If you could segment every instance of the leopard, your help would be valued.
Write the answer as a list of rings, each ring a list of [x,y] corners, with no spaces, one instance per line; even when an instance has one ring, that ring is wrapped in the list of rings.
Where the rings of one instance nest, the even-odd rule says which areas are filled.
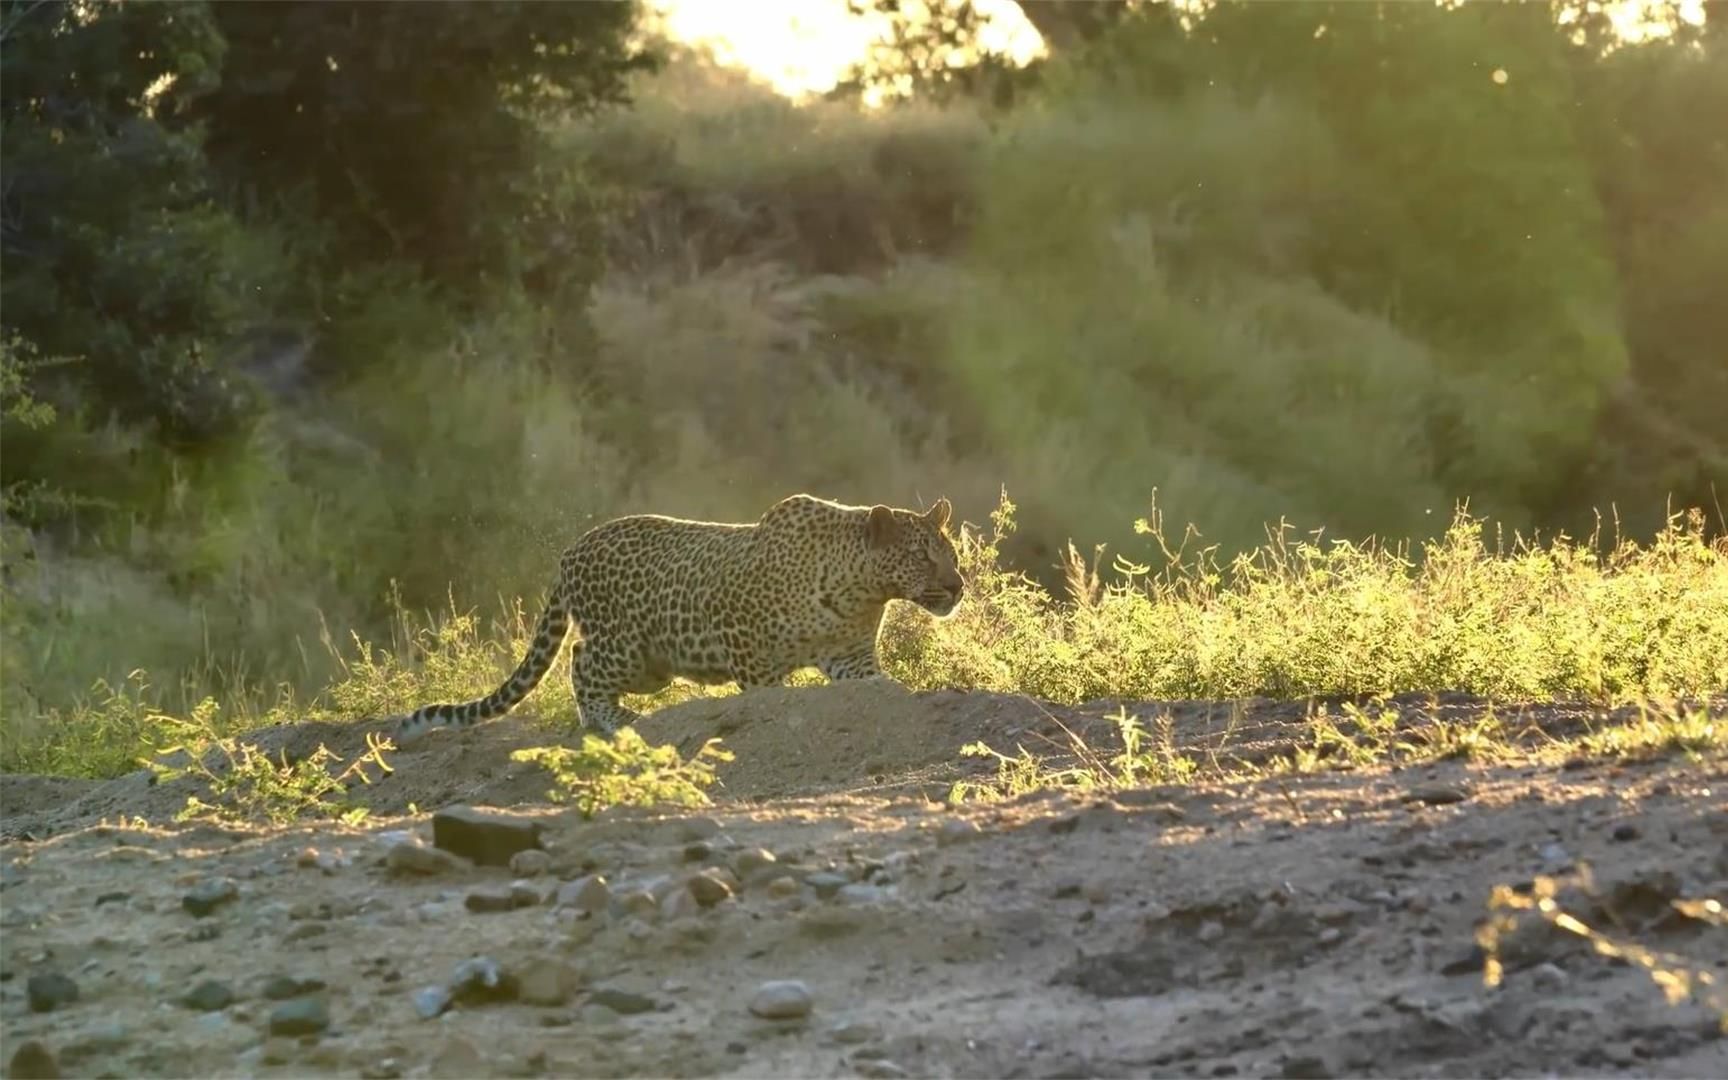
[[[708,686],[736,683],[741,691],[780,684],[795,671],[814,667],[830,681],[885,679],[877,646],[888,602],[910,602],[941,620],[954,614],[966,589],[950,524],[952,505],[944,496],[923,511],[882,505],[849,505],[801,492],[781,499],[753,522],[717,522],[643,513],[614,518],[593,526],[565,548],[532,640],[512,674],[489,695],[462,703],[427,704],[394,721],[396,745],[404,746],[439,728],[463,729],[507,715],[540,684],[570,637],[572,679],[580,728],[609,737],[642,717],[619,702],[627,694],[655,694],[677,678]]]

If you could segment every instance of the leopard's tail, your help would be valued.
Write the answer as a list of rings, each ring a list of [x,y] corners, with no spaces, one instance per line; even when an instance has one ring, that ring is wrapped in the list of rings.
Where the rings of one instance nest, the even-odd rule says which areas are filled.
[[[489,695],[466,703],[426,705],[398,721],[393,741],[402,745],[440,727],[466,727],[505,715],[536,688],[553,665],[569,632],[572,619],[571,599],[562,574],[550,596],[529,648],[510,677]]]

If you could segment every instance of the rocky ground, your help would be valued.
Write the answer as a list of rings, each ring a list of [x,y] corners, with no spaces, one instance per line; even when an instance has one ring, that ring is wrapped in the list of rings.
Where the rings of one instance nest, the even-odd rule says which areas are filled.
[[[8,1076],[1291,1076],[1727,1076],[1728,928],[1701,899],[1728,897],[1728,772],[1722,759],[1372,768],[946,806],[949,784],[988,765],[957,754],[966,741],[1046,749],[1063,724],[1102,738],[1116,709],[1169,718],[1177,745],[1207,761],[1263,764],[1309,738],[1302,704],[1104,702],[1056,711],[1017,697],[862,686],[773,690],[663,709],[640,725],[645,737],[691,747],[718,733],[735,752],[714,805],[700,813],[614,810],[590,820],[543,805],[547,776],[507,755],[549,737],[523,718],[433,738],[389,757],[395,771],[365,790],[376,813],[357,829],[329,823],[271,830],[171,824],[188,784],[0,777],[7,840],[0,854],[0,1018]],[[1537,913],[1523,912],[1498,938],[1504,980],[1487,987],[1479,935],[1496,885],[1525,897],[1556,876],[1556,909],[1650,954],[1610,957]],[[322,741],[343,756],[360,752],[364,727],[306,726],[261,732],[260,744],[302,755]],[[1560,736],[1599,720],[1587,710],[1550,706],[1522,711],[1517,722]],[[1481,715],[1480,702],[1407,700],[1410,725]],[[1664,998],[1662,972],[1688,979],[1676,1004]]]

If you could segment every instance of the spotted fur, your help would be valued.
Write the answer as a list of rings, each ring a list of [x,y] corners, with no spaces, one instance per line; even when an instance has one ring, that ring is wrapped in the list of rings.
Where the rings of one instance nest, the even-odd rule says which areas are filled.
[[[527,696],[549,671],[572,628],[578,633],[570,667],[581,724],[607,734],[640,718],[618,702],[624,693],[653,693],[678,676],[703,684],[738,683],[742,689],[777,684],[796,669],[814,666],[831,680],[881,677],[875,641],[887,601],[905,599],[943,618],[956,608],[963,590],[955,548],[946,531],[952,508],[945,498],[924,512],[880,506],[848,506],[800,493],[776,503],[756,523],[716,523],[645,514],[614,519],[589,530],[562,554],[556,581],[530,648],[508,680],[486,697],[465,703],[425,705],[398,723],[397,743],[415,739],[433,728],[470,725],[503,716]]]

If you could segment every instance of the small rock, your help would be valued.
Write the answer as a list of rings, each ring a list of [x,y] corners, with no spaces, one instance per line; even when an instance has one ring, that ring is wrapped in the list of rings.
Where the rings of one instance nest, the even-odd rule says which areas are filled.
[[[659,901],[653,892],[648,889],[633,886],[613,894],[612,905],[615,915],[619,917],[637,916],[641,918],[650,919],[658,912]]]
[[[386,851],[385,860],[387,871],[398,876],[433,876],[457,871],[463,867],[463,860],[449,852],[426,844],[417,840],[409,839],[392,844]]]
[[[1548,991],[1555,991],[1563,988],[1569,978],[1564,969],[1551,962],[1545,962],[1535,966],[1531,971],[1532,982],[1539,988]]]
[[[15,1080],[57,1080],[62,1076],[55,1057],[45,1044],[35,1039],[29,1039],[19,1043],[9,1061],[6,1075]]]
[[[325,1001],[319,996],[307,996],[288,1001],[273,1009],[268,1020],[268,1030],[271,1035],[294,1037],[320,1033],[330,1026],[330,1019]]]
[[[510,858],[508,865],[512,874],[522,878],[533,878],[545,873],[549,869],[551,857],[546,851],[538,849],[526,849],[518,852]]]
[[[1330,946],[1339,942],[1343,936],[1343,932],[1337,927],[1326,927],[1319,934],[1317,940],[1323,946]]]
[[[937,842],[939,846],[949,846],[953,844],[969,841],[981,835],[981,828],[972,820],[961,818],[948,818],[943,821],[937,831]]]
[[[835,897],[838,902],[849,904],[867,904],[880,903],[890,898],[893,894],[888,888],[860,883],[853,883],[840,888]]]
[[[606,909],[611,899],[611,891],[603,875],[591,874],[560,886],[555,897],[557,907],[568,907],[591,913],[597,913]]]
[[[552,894],[550,890],[544,890],[530,881],[524,880],[518,880],[511,883],[509,890],[512,900],[517,908],[523,908],[539,906],[546,902]]]
[[[800,980],[772,980],[760,984],[749,1002],[749,1012],[766,1019],[780,1020],[803,1018],[810,1013],[813,1003],[812,995],[805,983]]]
[[[681,841],[688,843],[711,839],[721,832],[722,826],[718,820],[710,816],[698,816],[684,819],[679,826],[679,834]]]
[[[807,875],[805,882],[812,887],[819,898],[826,899],[833,898],[841,888],[851,883],[847,875],[824,871]]]
[[[474,913],[492,913],[513,911],[522,906],[513,890],[509,888],[497,886],[486,886],[471,891],[465,896],[464,903],[467,910]]]
[[[1607,1042],[1602,1047],[1602,1054],[1608,1062],[1619,1067],[1625,1068],[1633,1066],[1637,1060],[1637,1056],[1631,1043],[1621,1040]]]
[[[1613,840],[1620,842],[1629,842],[1637,839],[1641,836],[1641,832],[1637,825],[1630,822],[1622,822],[1615,826],[1611,834]]]
[[[1304,1055],[1286,1059],[1280,1075],[1287,1080],[1329,1080],[1334,1075],[1323,1058],[1311,1055]]]
[[[876,1025],[868,1022],[855,1020],[845,1020],[835,1024],[828,1029],[828,1034],[835,1042],[847,1045],[865,1043],[880,1036],[880,1028]]]
[[[219,980],[207,979],[197,984],[181,998],[181,1004],[187,1008],[201,1012],[214,1012],[225,1008],[234,1001],[235,996],[231,988]]]
[[[195,917],[205,917],[213,913],[220,907],[234,900],[238,895],[237,884],[230,878],[223,877],[203,880],[196,884],[182,898],[182,908]]]
[[[659,914],[663,921],[671,922],[696,916],[701,912],[702,907],[697,898],[690,889],[679,889],[668,894],[659,904]]]
[[[58,972],[46,972],[32,975],[27,979],[26,992],[29,1007],[32,1012],[45,1013],[77,1001],[81,993],[78,984],[70,977]]]
[[[694,841],[685,845],[683,852],[683,859],[688,862],[705,862],[713,856],[713,846],[706,841]]]
[[[1083,888],[1082,882],[1077,879],[1067,879],[1057,883],[1053,889],[1051,895],[1055,899],[1068,899],[1080,896]]]
[[[412,999],[415,1010],[423,1019],[433,1019],[447,1011],[453,1002],[453,997],[449,989],[440,985],[425,986],[414,993]]]
[[[1210,943],[1218,941],[1224,934],[1224,928],[1221,923],[1216,920],[1208,920],[1199,927],[1197,938],[1204,943]]]
[[[737,877],[747,885],[760,878],[767,880],[769,875],[778,875],[782,872],[775,855],[766,849],[753,848],[740,851],[733,859],[733,867]]]
[[[860,1076],[877,1080],[894,1080],[908,1075],[905,1070],[892,1061],[885,1058],[865,1058],[854,1063],[854,1068]]]
[[[658,1007],[658,1002],[652,997],[631,991],[609,987],[601,987],[591,990],[588,996],[588,1004],[601,1006],[621,1015],[633,1015],[652,1011]]]
[[[702,907],[710,907],[732,898],[734,894],[732,889],[718,868],[709,868],[688,878],[686,884],[688,891]]]
[[[768,883],[766,891],[772,899],[786,899],[800,895],[802,888],[801,884],[793,877],[783,875],[773,879]]]
[[[548,958],[539,958],[528,962],[517,974],[520,1000],[532,1005],[551,1007],[561,1006],[567,1003],[577,988],[579,980],[576,971],[568,965]]]
[[[1418,802],[1428,805],[1445,805],[1463,802],[1470,797],[1470,791],[1463,786],[1443,783],[1433,783],[1415,786],[1402,797],[1405,802]],[[1303,1058],[1296,1060],[1306,1061],[1311,1059]]]
[[[496,961],[484,956],[477,956],[457,964],[450,981],[450,990],[456,1001],[467,1003],[484,1003],[516,1000],[519,990],[519,985],[514,975],[501,968]]]
[[[99,908],[109,903],[125,903],[132,898],[132,893],[124,891],[110,891],[98,895],[93,905]]]
[[[469,859],[482,866],[508,866],[512,857],[522,851],[543,848],[540,839],[544,827],[539,821],[493,812],[480,811],[468,806],[457,806],[441,810],[433,815],[433,842],[436,847]]]
[[[1567,849],[1562,845],[1556,842],[1543,845],[1538,852],[1545,872],[1551,874],[1563,872],[1571,867],[1573,860]]]

